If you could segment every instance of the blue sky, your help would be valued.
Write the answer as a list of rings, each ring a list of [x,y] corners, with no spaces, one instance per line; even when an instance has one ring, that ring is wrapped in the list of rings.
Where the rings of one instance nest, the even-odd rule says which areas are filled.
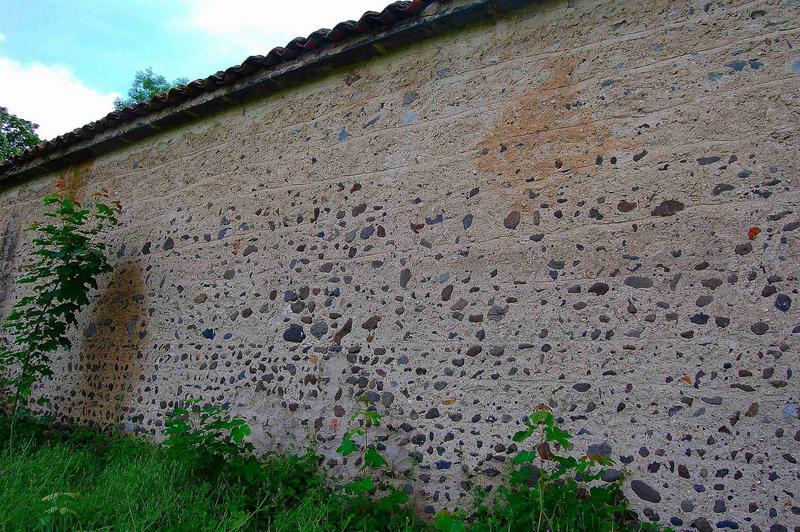
[[[16,114],[39,124],[41,137],[50,138],[101,117],[108,112],[115,97],[126,93],[136,71],[151,66],[169,79],[180,77],[195,79],[239,63],[249,55],[265,53],[299,35],[305,35],[321,27],[330,27],[342,20],[358,18],[365,10],[381,10],[390,0],[0,0],[0,104]]]

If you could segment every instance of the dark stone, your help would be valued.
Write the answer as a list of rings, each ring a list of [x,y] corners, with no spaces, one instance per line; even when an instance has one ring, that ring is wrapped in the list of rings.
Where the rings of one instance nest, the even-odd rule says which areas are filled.
[[[453,285],[448,285],[442,290],[441,295],[441,299],[444,301],[449,301],[452,295],[452,294],[454,287]]]
[[[601,282],[597,282],[592,285],[588,290],[588,292],[593,293],[599,296],[604,295],[609,291],[609,285]]]
[[[777,309],[783,312],[787,312],[790,308],[792,303],[790,297],[784,294],[778,294],[775,300],[774,305]]]
[[[394,401],[395,397],[394,394],[388,391],[384,391],[381,395],[381,402],[384,407],[390,407]]]
[[[646,483],[640,480],[633,480],[631,483],[631,489],[641,499],[655,504],[661,502],[661,496],[655,489]]]
[[[471,346],[466,352],[466,356],[476,356],[482,351],[482,347],[480,346]]]
[[[625,279],[624,284],[630,287],[639,289],[642,288],[653,288],[653,283],[652,279],[648,277],[638,276],[630,276]]]
[[[590,444],[588,447],[587,454],[594,456],[610,456],[612,451],[611,446],[606,442],[598,444]]]
[[[327,334],[328,330],[328,326],[325,322],[317,321],[319,322],[314,322],[310,329],[311,334],[318,339],[320,339]]]
[[[362,324],[362,328],[370,332],[375,330],[378,326],[378,322],[382,320],[381,316],[375,315],[371,317]]]
[[[406,288],[406,287],[408,283],[411,278],[411,273],[409,269],[403,269],[400,274],[400,284],[401,288]]]
[[[359,235],[361,239],[366,240],[370,238],[374,232],[375,228],[371,225],[362,229]]]
[[[700,517],[691,523],[691,527],[696,529],[702,532],[713,532],[713,529],[709,522],[703,517]]]
[[[499,321],[504,318],[507,310],[502,307],[495,305],[490,308],[487,314],[487,319],[494,321]]]
[[[709,157],[706,157],[698,158],[697,161],[700,166],[712,164],[720,161],[722,159],[718,156],[713,156]]]
[[[511,211],[504,220],[504,226],[508,229],[514,230],[519,225],[521,218],[520,211]]]
[[[404,94],[403,99],[402,101],[403,105],[408,105],[414,101],[419,98],[418,93],[417,93],[413,91],[409,91]]]
[[[622,472],[616,469],[604,469],[601,473],[601,480],[605,482],[613,482],[617,481],[623,477]]]
[[[723,192],[730,191],[735,189],[735,187],[729,184],[724,183],[716,184],[712,190],[712,196],[717,196],[723,193]]]
[[[299,343],[303,341],[306,337],[302,326],[295,324],[291,324],[287,330],[283,334],[283,339],[288,342]]]
[[[655,208],[651,211],[651,215],[661,217],[665,217],[674,215],[684,209],[685,205],[681,202],[676,200],[665,200]]]
[[[760,336],[766,333],[770,329],[767,323],[761,322],[757,322],[752,325],[750,329],[755,334]]]

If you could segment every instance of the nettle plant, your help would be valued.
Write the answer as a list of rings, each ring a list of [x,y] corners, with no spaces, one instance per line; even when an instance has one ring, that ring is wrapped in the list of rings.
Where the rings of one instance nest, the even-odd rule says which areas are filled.
[[[353,496],[346,503],[355,521],[349,525],[359,529],[378,529],[393,517],[407,513],[406,504],[410,499],[405,492],[395,488],[390,489],[381,497],[374,499],[369,495],[379,490],[372,473],[377,473],[387,465],[387,461],[378,449],[371,430],[380,426],[383,415],[372,406],[368,398],[363,395],[356,400],[357,406],[351,417],[352,427],[343,435],[341,444],[336,450],[343,458],[359,453],[361,461],[360,478],[345,484],[344,489]]]
[[[183,406],[174,408],[166,423],[164,446],[171,457],[193,465],[206,475],[216,476],[232,467],[249,481],[256,480],[262,470],[253,454],[253,444],[244,440],[252,432],[245,419],[239,416],[229,416],[225,408],[211,404],[201,405],[201,399],[191,398],[183,402]]]
[[[31,252],[32,262],[22,267],[22,276],[15,281],[27,293],[14,306],[2,325],[12,336],[10,347],[0,350],[0,389],[4,388],[8,391],[13,413],[18,413],[31,394],[34,385],[39,379],[52,375],[49,356],[59,348],[71,348],[71,343],[67,335],[69,329],[77,323],[77,316],[88,303],[91,291],[97,289],[97,277],[112,270],[106,255],[107,244],[99,240],[100,235],[118,223],[115,215],[121,210],[120,202],[108,202],[108,191],[103,189],[92,196],[85,208],[62,192],[46,196],[42,202],[49,210],[42,215],[49,219],[44,223],[34,223],[27,229],[34,233]]]
[[[513,457],[511,469],[490,500],[486,490],[478,490],[474,512],[441,513],[436,520],[436,530],[458,531],[465,530],[560,531],[589,530],[607,531],[628,530],[634,522],[638,529],[647,528],[644,524],[636,523],[622,491],[622,478],[607,483],[601,481],[607,466],[613,466],[613,460],[605,456],[584,455],[576,457],[565,453],[570,450],[572,435],[559,427],[549,407],[545,405],[540,406],[524,420],[524,428],[513,435],[513,441],[518,444],[529,444],[529,448],[521,450]]]

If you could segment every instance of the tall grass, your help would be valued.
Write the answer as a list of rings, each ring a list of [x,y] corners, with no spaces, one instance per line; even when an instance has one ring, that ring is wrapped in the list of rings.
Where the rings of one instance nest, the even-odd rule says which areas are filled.
[[[64,433],[35,421],[21,421],[11,438],[8,419],[0,414],[0,531],[34,530],[193,531],[340,531],[351,530],[471,532],[598,531],[658,530],[657,525],[641,523],[629,512],[618,483],[605,486],[584,483],[600,477],[592,459],[556,456],[547,444],[562,440],[566,449],[570,435],[558,428],[549,412],[544,412],[541,424],[533,414],[524,429],[513,436],[517,443],[536,437],[543,425],[542,440],[529,451],[519,452],[502,485],[491,494],[477,490],[475,506],[441,514],[429,523],[416,515],[413,503],[397,505],[373,489],[362,491],[351,489],[361,481],[343,484],[320,470],[320,457],[311,452],[300,455],[273,454],[256,459],[234,455],[220,467],[209,468],[215,460],[194,452],[175,453],[182,446],[156,446],[143,439],[130,436],[108,436],[82,429]],[[224,439],[197,439],[199,431],[178,435],[199,451],[221,449],[230,442]],[[533,465],[543,454],[559,465],[548,470]],[[576,470],[583,480],[565,474]]]
[[[166,460],[158,449],[132,439],[126,439],[108,449],[57,441],[36,443],[31,440],[14,446],[4,445],[0,457],[0,530],[71,529],[156,530],[164,529],[185,530],[214,530],[226,516],[215,507],[210,485],[194,482],[182,464]]]
[[[267,473],[266,478],[252,483],[224,475],[212,478],[199,474],[196,465],[173,459],[164,448],[130,436],[115,438],[84,431],[68,435],[46,431],[36,426],[26,434],[22,423],[10,444],[8,438],[8,419],[0,415],[0,531],[35,530],[154,530],[197,531],[235,530],[313,531],[351,530],[347,496],[333,489],[334,482],[317,469],[317,457],[311,454],[298,456],[272,455],[260,461]],[[414,530],[423,528],[423,523],[410,510],[392,522],[386,522],[382,530]]]

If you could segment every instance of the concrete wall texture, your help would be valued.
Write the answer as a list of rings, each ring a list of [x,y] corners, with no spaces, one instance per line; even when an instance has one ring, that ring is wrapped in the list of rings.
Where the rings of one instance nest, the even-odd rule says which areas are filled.
[[[334,452],[357,396],[365,393],[388,417],[385,446],[401,470],[415,459],[414,488],[421,507],[429,511],[466,502],[465,469],[486,483],[505,469],[522,416],[546,402],[576,436],[576,450],[609,455],[631,473],[626,490],[641,516],[679,527],[797,531],[800,520],[800,390],[798,376],[800,234],[798,165],[800,113],[800,5],[796,0],[607,2],[574,0],[544,2],[489,23],[436,37],[142,141],[77,167],[3,188],[1,195],[2,266],[0,286],[4,311],[17,299],[12,281],[29,245],[22,228],[41,213],[39,199],[60,179],[81,198],[103,186],[124,204],[121,226],[112,234],[115,267],[86,313],[73,350],[55,356],[56,375],[38,391],[52,398],[51,412],[64,421],[116,424],[159,435],[170,406],[189,395],[227,404],[253,424],[255,441],[262,450],[315,438],[330,467],[345,471]]]

